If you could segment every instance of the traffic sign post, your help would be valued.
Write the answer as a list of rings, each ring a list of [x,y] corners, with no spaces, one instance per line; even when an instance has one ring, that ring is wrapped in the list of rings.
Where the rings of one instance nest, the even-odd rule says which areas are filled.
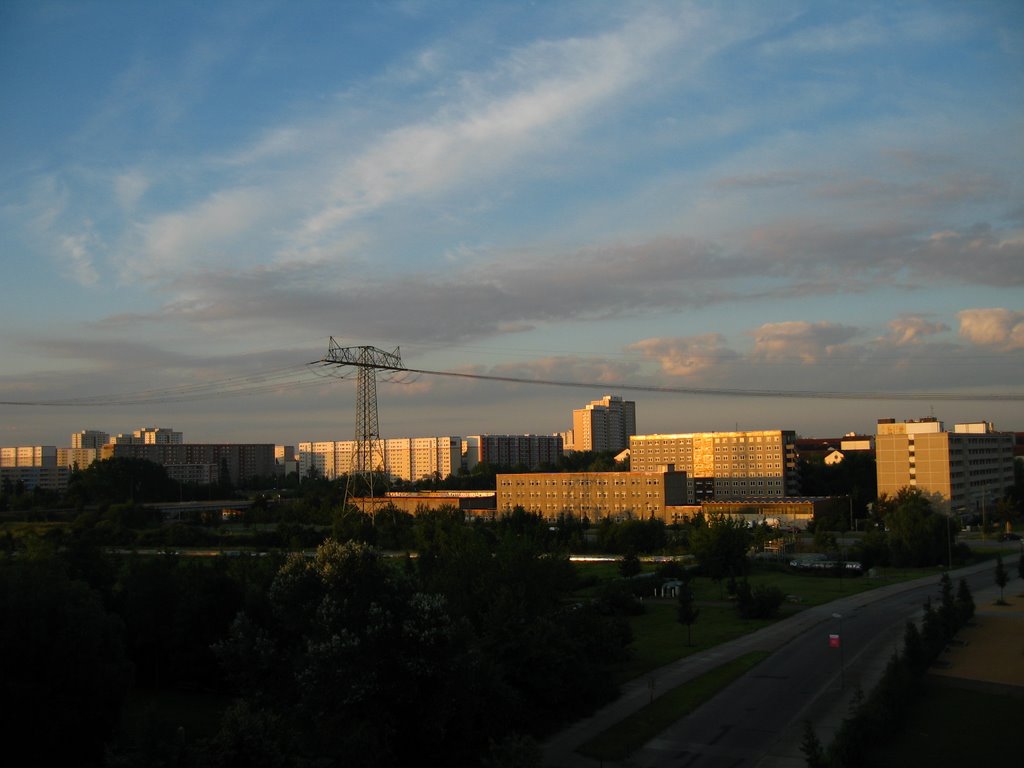
[[[840,653],[840,690],[844,690],[844,669],[843,648],[841,639],[842,631],[842,614],[833,612],[832,617],[839,620],[839,631],[835,633],[830,633],[828,640],[830,648],[838,648]]]

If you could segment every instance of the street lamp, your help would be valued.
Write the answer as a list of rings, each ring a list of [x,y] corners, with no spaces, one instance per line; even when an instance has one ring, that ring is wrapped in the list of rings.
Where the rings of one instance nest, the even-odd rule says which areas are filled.
[[[839,621],[839,632],[829,638],[834,643],[834,647],[838,647],[840,652],[840,690],[844,690],[844,654],[842,640],[842,619],[843,617],[841,613],[834,612],[831,617]]]

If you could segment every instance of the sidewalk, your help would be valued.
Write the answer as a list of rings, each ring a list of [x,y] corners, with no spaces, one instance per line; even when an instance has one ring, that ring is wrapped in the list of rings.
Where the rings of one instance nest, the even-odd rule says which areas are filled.
[[[577,722],[548,739],[543,745],[544,765],[553,768],[598,768],[601,763],[578,754],[575,750],[598,734],[637,711],[650,702],[652,694],[650,680],[655,680],[654,698],[722,664],[752,651],[775,651],[790,640],[831,617],[834,611],[847,612],[878,599],[936,581],[937,576],[929,576],[918,580],[890,585],[809,608],[774,624],[701,653],[681,659],[624,685],[620,697],[588,717]],[[817,710],[813,720],[822,741],[826,743],[847,713],[858,684],[867,692],[878,680],[888,660],[892,638],[880,638],[877,644],[884,652],[862,654],[849,665],[851,683],[840,700],[826,708]],[[802,720],[780,739],[778,747],[758,764],[764,768],[796,768],[805,764],[799,748],[802,735]],[[953,579],[990,568],[990,564],[981,564],[951,572]],[[1007,588],[1007,595],[1014,589],[1012,581]],[[976,604],[982,608],[982,599],[975,597]],[[808,704],[808,711],[817,703],[816,699]]]

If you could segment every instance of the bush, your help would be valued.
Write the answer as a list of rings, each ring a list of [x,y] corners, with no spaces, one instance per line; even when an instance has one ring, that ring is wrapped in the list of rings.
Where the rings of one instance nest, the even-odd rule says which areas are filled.
[[[595,603],[599,611],[606,615],[622,616],[637,615],[644,613],[644,604],[635,598],[632,585],[629,581],[616,581],[606,583],[601,589],[600,593],[596,599]]]
[[[757,585],[752,587],[746,578],[736,584],[737,609],[741,618],[750,619],[772,618],[776,616],[784,600],[784,594],[778,587],[769,585]]]

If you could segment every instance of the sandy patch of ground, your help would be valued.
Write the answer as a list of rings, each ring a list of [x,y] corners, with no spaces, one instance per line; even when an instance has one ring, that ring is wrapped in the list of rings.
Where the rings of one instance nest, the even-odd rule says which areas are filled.
[[[975,625],[964,628],[957,634],[957,643],[952,644],[940,660],[944,666],[931,668],[931,675],[1024,688],[1024,594],[1020,594],[1020,583],[1014,583],[1006,591],[1004,597],[1007,606],[993,605],[994,600],[987,599],[976,604]]]

